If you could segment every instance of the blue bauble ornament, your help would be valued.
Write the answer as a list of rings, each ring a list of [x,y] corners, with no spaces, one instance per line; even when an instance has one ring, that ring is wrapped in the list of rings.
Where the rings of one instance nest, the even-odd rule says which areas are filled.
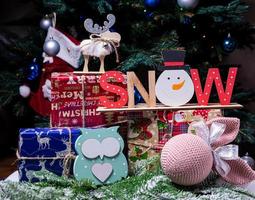
[[[37,63],[37,59],[35,57],[30,65],[29,63],[29,65],[27,69],[27,80],[32,81],[36,80],[39,76],[41,71],[41,66]]]
[[[233,52],[236,48],[236,44],[237,46],[235,39],[230,36],[230,34],[225,38],[224,39],[222,45],[223,50],[228,53],[229,53]]]
[[[136,87],[134,90],[135,104],[135,105],[139,103],[141,103],[142,99],[143,99],[138,90],[137,89]]]
[[[144,5],[149,8],[155,8],[160,4],[160,0],[144,0]]]

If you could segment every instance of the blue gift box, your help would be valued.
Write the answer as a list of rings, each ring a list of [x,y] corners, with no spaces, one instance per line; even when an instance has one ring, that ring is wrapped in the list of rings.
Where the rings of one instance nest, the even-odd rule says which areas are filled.
[[[63,174],[64,164],[64,159],[66,155],[71,153],[76,156],[76,154],[74,146],[76,139],[80,136],[81,132],[78,128],[28,128],[26,129],[20,129],[19,142],[19,165],[18,163],[20,181],[29,181],[33,182],[38,180],[34,175],[34,171],[47,170],[61,176]]]

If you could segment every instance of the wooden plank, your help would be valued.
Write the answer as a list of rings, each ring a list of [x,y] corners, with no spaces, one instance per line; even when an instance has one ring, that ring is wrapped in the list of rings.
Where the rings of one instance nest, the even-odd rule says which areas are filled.
[[[136,87],[140,94],[143,98],[146,103],[147,104],[151,107],[155,106],[156,105],[155,86],[155,71],[149,71],[148,75],[149,85],[149,95],[138,78],[134,72],[127,72],[127,88],[129,100],[128,105],[129,108],[133,108],[135,107],[134,96],[134,87]]]
[[[173,110],[171,111],[180,110],[185,110],[204,109],[239,109],[244,107],[240,104],[236,103],[232,103],[228,105],[222,105],[218,103],[210,103],[206,106],[195,104],[188,104],[181,106],[173,107],[169,107],[162,104],[155,104],[157,105],[153,107],[149,107],[147,104],[143,103],[139,103],[141,104],[137,104],[134,108],[130,108],[126,106],[121,108],[107,108],[101,107],[97,108],[97,111],[100,112],[108,112],[117,111],[115,112],[122,111],[128,111],[132,112],[137,111],[148,111],[167,110]]]
[[[155,71],[149,71],[148,73],[149,89],[149,96],[150,104],[148,105],[153,106],[157,105],[156,104],[156,100],[155,87],[156,79],[155,75]]]

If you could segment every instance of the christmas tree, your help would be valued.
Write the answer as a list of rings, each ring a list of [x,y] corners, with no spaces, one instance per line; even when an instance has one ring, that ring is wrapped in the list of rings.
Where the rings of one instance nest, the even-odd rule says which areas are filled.
[[[206,73],[209,66],[218,66],[223,71],[227,71],[227,67],[222,65],[223,58],[238,48],[250,47],[254,42],[252,36],[254,31],[252,26],[244,19],[244,15],[249,9],[248,5],[238,0],[211,1],[207,0],[200,1],[196,0],[147,0],[143,1],[121,0],[95,0],[91,1],[73,0],[40,0],[30,1],[26,4],[13,0],[13,4],[3,4],[2,17],[0,22],[3,29],[0,40],[1,53],[0,58],[0,79],[0,97],[2,118],[6,117],[5,113],[10,116],[12,122],[6,125],[6,131],[15,124],[15,127],[28,127],[48,125],[48,118],[38,117],[28,105],[28,101],[19,95],[19,86],[25,81],[30,83],[32,92],[38,88],[38,78],[43,70],[41,58],[46,31],[40,28],[39,23],[45,14],[57,13],[57,28],[80,41],[89,38],[89,34],[85,29],[83,23],[86,18],[90,18],[97,23],[103,23],[108,13],[113,13],[116,17],[116,24],[109,30],[119,32],[122,38],[118,53],[120,57],[120,63],[115,63],[115,56],[108,56],[105,61],[106,70],[115,69],[125,72],[131,70],[141,75],[151,69],[155,69],[162,64],[161,50],[166,49],[184,48],[186,52],[186,63],[193,67],[199,68]],[[225,113],[233,116],[240,117],[242,121],[241,133],[238,142],[245,142],[254,143],[253,131],[255,119],[254,115],[244,110],[235,110]],[[253,93],[242,88],[237,87],[234,92],[233,102],[245,104],[252,100]],[[99,66],[98,60],[93,60],[91,65]],[[32,60],[37,56],[37,61],[33,65]],[[82,63],[80,69],[82,70]]]

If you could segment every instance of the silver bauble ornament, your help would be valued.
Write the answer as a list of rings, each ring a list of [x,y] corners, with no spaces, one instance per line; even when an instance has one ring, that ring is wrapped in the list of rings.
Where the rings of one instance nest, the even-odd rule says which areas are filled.
[[[252,157],[251,158],[247,152],[245,155],[246,156],[241,157],[241,159],[245,161],[252,169],[255,169],[255,161]]]
[[[49,56],[55,56],[59,53],[60,49],[60,46],[58,42],[52,38],[48,39],[50,40],[45,41],[44,45],[43,46],[43,51]]]
[[[49,27],[52,26],[52,19],[50,17],[46,16],[45,17],[41,19],[40,23],[40,27],[44,30],[48,30]]]
[[[178,5],[182,8],[185,9],[189,10],[192,9],[193,9],[198,5],[199,1],[200,0],[177,0]]]

